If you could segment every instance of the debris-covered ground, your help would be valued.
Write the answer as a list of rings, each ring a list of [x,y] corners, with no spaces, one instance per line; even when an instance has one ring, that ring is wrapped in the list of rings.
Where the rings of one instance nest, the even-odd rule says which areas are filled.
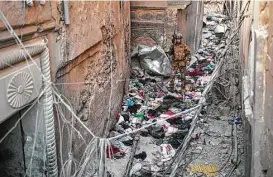
[[[129,85],[129,92],[124,98],[122,107],[122,111],[117,118],[117,123],[110,133],[110,137],[127,134],[116,140],[111,142],[111,153],[107,153],[109,172],[112,176],[120,177],[123,176],[137,176],[141,177],[156,176],[169,176],[174,167],[174,163],[179,163],[176,176],[243,176],[242,166],[243,166],[242,156],[243,152],[242,133],[240,113],[240,96],[238,93],[238,79],[230,79],[237,77],[235,64],[238,64],[236,59],[238,50],[234,47],[230,47],[225,56],[228,60],[220,70],[211,90],[205,95],[201,94],[210,82],[213,73],[218,64],[221,63],[217,56],[219,52],[223,51],[230,39],[232,25],[225,16],[217,14],[210,14],[204,17],[204,23],[202,43],[197,53],[192,55],[192,59],[190,65],[187,70],[186,92],[184,98],[179,92],[179,82],[177,78],[176,84],[177,92],[169,92],[168,85],[169,78],[165,76],[170,74],[170,62],[165,58],[167,57],[160,47],[148,48],[140,46],[134,56],[141,63],[132,67],[132,74]],[[185,153],[182,159],[178,158],[187,135],[191,127],[195,129],[190,136],[190,140]],[[200,112],[197,116],[197,122],[192,122],[195,116],[196,110],[189,112],[186,111],[199,105],[201,97],[205,97],[206,101],[201,107]],[[162,76],[151,76],[156,74]]]

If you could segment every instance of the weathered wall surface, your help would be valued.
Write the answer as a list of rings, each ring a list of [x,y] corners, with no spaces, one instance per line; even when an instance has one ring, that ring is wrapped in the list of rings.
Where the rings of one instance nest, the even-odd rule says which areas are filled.
[[[184,9],[178,9],[177,16],[177,31],[181,33],[183,36],[185,42],[190,48],[192,53],[194,53],[198,48],[200,44],[201,38],[201,32],[203,23],[204,7],[203,1],[192,1],[187,4],[186,4]]]
[[[117,114],[120,110],[122,101],[129,75],[130,47],[130,2],[69,2],[70,16],[70,25],[66,26],[67,33],[65,37],[66,45],[62,49],[66,55],[64,58],[66,63],[57,70],[56,77],[57,86],[61,92],[70,102],[73,107],[75,112],[88,128],[98,136],[106,136],[109,129],[115,120]],[[79,159],[82,155],[85,144],[78,136],[74,136],[74,140],[72,146],[75,158]],[[91,138],[90,134],[75,120],[75,125],[87,142]],[[66,155],[70,147],[63,145],[63,151]],[[71,114],[65,114],[68,116]]]
[[[63,9],[62,2],[56,1],[46,1],[45,5],[41,5],[35,1],[33,7],[29,7],[22,2],[17,2],[0,2],[0,7],[3,11],[19,36],[24,41],[42,36],[48,38],[48,46],[50,54],[52,79],[56,87],[59,88],[60,94],[67,98],[76,113],[90,130],[99,136],[105,136],[120,109],[123,93],[129,77],[130,47],[130,2],[110,2],[73,1],[69,2],[69,11],[70,25],[63,25]],[[18,129],[14,130],[15,136],[9,138],[9,142],[15,138],[20,142],[34,137],[34,130],[36,110],[41,108],[34,108],[21,123],[22,125]],[[24,163],[29,161],[33,141],[26,141],[24,145],[15,146],[14,155],[25,152],[25,156],[18,168],[24,167]],[[0,23],[0,49],[15,44],[9,32],[4,28],[2,23]],[[40,176],[43,170],[38,168],[43,156],[40,145],[34,152],[37,162],[33,165],[35,176]],[[79,158],[83,152],[81,148],[82,141],[75,135],[72,149],[76,158]],[[70,147],[67,136],[70,133],[64,128],[63,154],[65,160]],[[76,120],[75,125],[86,139],[87,142],[91,137]],[[56,116],[56,130],[58,136],[59,134],[58,118]],[[72,117],[66,109],[64,113],[67,119]],[[14,122],[23,111],[19,111],[21,113],[10,118]],[[42,144],[41,140],[43,137],[39,134],[38,141]],[[15,162],[12,159],[6,163],[11,164]],[[57,135],[57,144],[59,139]]]
[[[125,80],[128,76],[128,66],[130,29],[129,2],[123,2],[121,5],[120,2],[70,2],[69,7],[71,14],[71,23],[67,28],[67,32],[66,41],[67,39],[68,62],[58,70],[56,77],[61,89],[64,94],[70,100],[78,115],[97,135],[102,135],[106,128],[106,121],[111,118],[113,120],[115,115],[119,110],[123,95]],[[109,115],[109,98],[111,101],[111,115]],[[60,84],[69,82],[74,84]]]
[[[203,2],[195,1],[162,1],[158,2],[156,1],[151,4],[144,2],[137,2],[131,2],[132,36],[132,44],[131,42],[132,49],[137,45],[141,44],[149,46],[158,45],[162,46],[165,51],[169,50],[172,44],[172,36],[175,31],[183,34],[185,43],[189,45],[193,53],[199,45],[201,38],[201,31],[203,15]]]
[[[131,26],[132,34],[131,49],[133,49],[138,45],[145,45],[149,46],[158,45],[162,46],[164,48],[166,47],[166,43],[165,39],[166,39],[165,33],[166,23],[166,14],[167,2],[165,1],[154,1],[154,2],[150,4],[150,2],[140,1],[136,2],[132,1],[131,4]]]
[[[169,6],[169,1],[168,3],[168,7],[166,11],[167,11],[167,16],[166,33],[166,49],[167,51],[170,50],[170,49],[172,45],[172,37],[175,31],[177,31],[178,26],[177,22],[178,22],[177,14],[178,10],[176,6],[172,7],[173,6]]]
[[[9,21],[9,22],[14,28],[18,28],[26,26],[30,26],[37,25],[49,22],[56,22],[57,18],[57,3],[55,2],[50,2],[46,3],[43,5],[39,5],[39,1],[34,1],[34,7],[30,7],[23,2],[19,2],[1,1],[0,4],[0,8],[5,15]],[[5,30],[4,24],[0,23],[0,30]]]
[[[271,37],[273,34],[273,27],[271,17],[273,14],[270,10],[273,6],[273,2],[251,2],[248,13],[252,14],[244,22],[241,31],[241,56],[245,67],[244,78],[245,81],[244,86],[244,104],[246,117],[251,127],[251,139],[252,143],[251,148],[251,162],[248,169],[250,171],[248,175],[252,177],[268,177],[273,176],[273,170],[272,166],[273,162],[273,121],[272,117],[273,99],[273,87],[272,62],[271,58],[273,57],[272,48],[272,41]],[[244,0],[243,4],[247,2]]]
[[[13,1],[0,1],[0,8],[5,15],[10,24],[12,25],[16,33],[20,36],[23,41],[35,38],[39,36],[44,36],[50,32],[54,31],[59,29],[60,16],[58,16],[58,10],[57,8],[59,4],[55,1],[49,1],[43,5],[40,5],[38,1],[34,1],[34,6],[32,7],[27,6],[23,1],[11,2]],[[0,22],[0,48],[7,47],[5,46],[16,44],[13,40],[12,36],[6,29],[3,23]]]

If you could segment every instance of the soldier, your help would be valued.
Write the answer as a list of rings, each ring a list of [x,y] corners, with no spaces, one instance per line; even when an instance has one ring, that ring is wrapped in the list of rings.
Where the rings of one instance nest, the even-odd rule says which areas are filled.
[[[171,90],[174,91],[174,86],[175,76],[176,74],[180,74],[181,84],[181,90],[182,96],[184,93],[186,79],[185,77],[186,67],[190,60],[190,51],[188,46],[182,41],[183,39],[182,35],[179,32],[178,34],[174,34],[173,37],[172,41],[173,43],[173,48],[171,52],[173,52],[173,57],[172,66],[174,73],[175,74],[171,76],[170,85],[169,85]]]

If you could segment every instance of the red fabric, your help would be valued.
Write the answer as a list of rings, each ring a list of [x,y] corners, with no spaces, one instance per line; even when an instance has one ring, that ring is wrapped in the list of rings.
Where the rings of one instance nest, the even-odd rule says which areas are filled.
[[[162,113],[170,116],[174,115],[174,113],[173,112],[169,110],[169,111]],[[177,118],[175,117],[173,117],[169,119],[171,119],[172,120]]]
[[[170,115],[171,116],[175,114],[170,110],[168,110],[168,111],[163,113],[163,114]]]
[[[170,144],[168,144],[166,148],[168,154],[169,154],[172,148]]]
[[[165,94],[162,92],[158,92],[157,95],[158,98],[163,97]]]
[[[140,92],[139,96],[140,94],[140,98],[141,96],[144,100],[145,98],[145,94],[142,92]]]
[[[198,71],[188,72],[189,77],[190,76],[199,76],[203,75],[201,71],[197,70]]]
[[[106,154],[107,158],[112,158],[112,155],[118,154],[123,155],[125,155],[125,153],[121,151],[119,151],[121,150],[113,145],[111,145],[111,148],[107,147],[106,150],[107,151]]]
[[[153,119],[157,118],[156,117],[150,114],[148,114],[148,118]]]

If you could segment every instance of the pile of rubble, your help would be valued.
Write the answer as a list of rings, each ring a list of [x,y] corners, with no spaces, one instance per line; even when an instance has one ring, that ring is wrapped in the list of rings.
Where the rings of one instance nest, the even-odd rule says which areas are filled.
[[[111,147],[108,147],[108,151],[107,156],[110,169],[108,169],[112,176],[124,176],[127,170],[127,176],[137,176],[141,177],[156,176],[162,176],[166,173],[166,168],[171,164],[172,160],[182,143],[190,128],[195,112],[182,113],[184,111],[196,106],[201,97],[203,91],[205,87],[210,81],[211,75],[217,64],[216,56],[219,51],[225,47],[226,41],[225,34],[229,27],[225,23],[225,16],[213,14],[206,16],[204,22],[202,44],[196,54],[192,56],[192,59],[187,69],[186,78],[186,91],[184,97],[179,93],[173,93],[168,90],[169,74],[171,74],[170,67],[170,62],[159,46],[147,47],[141,46],[134,53],[134,57],[140,60],[140,64],[132,68],[132,75],[130,79],[128,94],[124,96],[122,110],[117,118],[117,122],[111,131],[109,137],[113,137],[124,134],[121,138],[115,140],[111,140]],[[200,141],[203,143],[214,143],[213,141],[207,142],[201,137],[212,132],[198,129],[191,136],[195,149],[189,148],[192,153],[196,151],[198,155],[203,151],[203,147],[199,145]],[[199,123],[208,130],[207,110],[208,104],[202,107],[199,117]],[[180,83],[176,80],[176,87],[178,88]],[[195,172],[191,167],[190,175]]]

